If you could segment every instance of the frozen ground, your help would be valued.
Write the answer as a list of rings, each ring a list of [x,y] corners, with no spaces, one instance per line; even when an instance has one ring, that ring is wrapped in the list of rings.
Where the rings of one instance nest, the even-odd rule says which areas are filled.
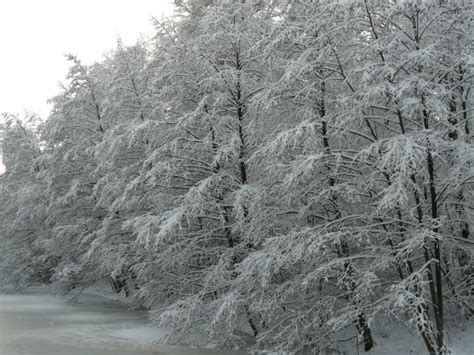
[[[408,333],[406,328],[402,328],[401,325],[393,324],[384,324],[380,327],[382,331],[375,331],[374,334],[376,341],[376,347],[368,354],[373,355],[394,355],[405,354],[416,355],[427,354],[427,351],[420,337],[414,332]],[[474,325],[472,321],[464,324],[458,327],[448,327],[446,330],[446,337],[448,345],[452,355],[474,355]],[[365,353],[361,349],[361,354]]]
[[[166,354],[170,355],[213,354],[219,355],[244,354],[236,352],[224,352],[164,346],[155,344],[163,334],[159,329],[148,326],[145,312],[128,311],[113,301],[94,294],[82,294],[74,304],[47,294],[30,293],[29,294],[18,294],[0,295],[0,355],[139,355]],[[403,327],[392,322],[377,325],[373,328],[376,346],[368,355],[382,355],[425,354],[426,350],[417,334],[410,334]],[[447,328],[447,338],[453,355],[474,355],[474,322],[467,322],[456,328]],[[360,346],[358,351],[354,340],[354,345],[346,344],[346,354],[366,354]]]
[[[171,355],[210,354],[239,354],[235,352],[222,352],[163,346],[154,344],[162,334],[159,329],[147,326],[146,314],[138,311],[127,311],[113,302],[96,295],[82,295],[76,303],[69,303],[53,296],[41,294],[10,294],[0,296],[0,355],[106,355],[110,354],[119,355],[130,355],[167,354]]]

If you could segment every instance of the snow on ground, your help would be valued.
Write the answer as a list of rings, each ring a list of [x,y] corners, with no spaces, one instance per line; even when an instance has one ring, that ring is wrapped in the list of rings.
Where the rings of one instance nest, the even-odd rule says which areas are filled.
[[[376,343],[376,347],[368,354],[373,355],[386,355],[415,354],[413,355],[427,354],[426,348],[420,336],[415,331],[409,332],[406,328],[395,322],[388,324],[383,324],[380,328],[383,330],[374,331],[374,336]],[[447,330],[447,335],[446,339],[452,355],[474,355],[474,321],[462,323],[466,325],[465,329],[450,327]],[[360,353],[363,354],[362,348]]]
[[[216,352],[209,350],[202,350],[158,345],[157,342],[163,334],[162,330],[151,327],[147,324],[146,313],[141,311],[128,311],[115,302],[96,295],[86,294],[81,295],[74,304],[50,295],[33,293],[35,294],[22,294],[0,295],[0,355],[105,355],[112,354],[116,355],[181,354],[232,354],[232,352]]]
[[[240,354],[236,352],[221,352],[209,350],[199,350],[181,347],[172,347],[156,344],[165,331],[148,325],[146,311],[128,311],[119,305],[116,300],[100,296],[104,288],[97,287],[86,291],[73,302],[42,293],[0,295],[0,355],[105,355],[112,354],[116,355],[181,354]],[[395,321],[374,324],[373,329],[376,346],[368,355],[381,355],[426,354],[424,345],[415,332],[411,333]],[[447,328],[447,340],[453,355],[474,355],[474,322],[463,322],[459,328]],[[346,355],[364,354],[362,346],[357,347],[354,339],[345,344]],[[117,298],[113,293],[106,297]]]

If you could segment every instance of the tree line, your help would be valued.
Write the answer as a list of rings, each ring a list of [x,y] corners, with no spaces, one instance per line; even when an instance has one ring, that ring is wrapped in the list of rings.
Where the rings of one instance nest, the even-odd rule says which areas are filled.
[[[321,353],[344,348],[353,335],[366,350],[378,345],[374,333],[384,320],[393,319],[416,332],[430,354],[447,354],[446,326],[474,315],[474,240],[471,232],[474,219],[474,153],[472,125],[474,50],[473,3],[462,0],[244,1],[184,0],[177,3],[174,19],[155,20],[155,38],[128,46],[120,42],[100,62],[85,66],[75,55],[67,55],[71,67],[59,94],[52,99],[53,111],[44,123],[32,114],[22,120],[8,114],[2,132],[2,152],[5,171],[0,177],[0,282],[14,289],[41,283],[62,294],[83,289],[105,278],[132,305],[149,308],[152,321],[171,330],[168,342],[186,342],[200,331],[202,343],[231,348],[248,346],[297,353]]]

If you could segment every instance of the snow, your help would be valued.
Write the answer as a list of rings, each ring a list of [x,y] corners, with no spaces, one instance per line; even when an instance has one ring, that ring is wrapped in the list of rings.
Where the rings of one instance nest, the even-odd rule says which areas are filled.
[[[210,350],[200,350],[181,347],[172,347],[157,344],[160,338],[164,333],[163,329],[153,328],[147,324],[146,312],[140,311],[128,311],[124,309],[113,300],[92,293],[100,291],[91,289],[90,293],[82,294],[74,303],[50,295],[38,293],[0,295],[0,354],[5,355],[57,355],[61,354],[82,355],[104,355],[113,354],[117,355],[178,354],[240,354],[236,352],[222,352]],[[408,333],[405,328],[395,322],[385,323],[374,326],[375,348],[369,352],[373,355],[425,354],[424,344],[415,333]],[[457,329],[452,328],[447,330],[448,343],[453,344],[452,355],[472,355],[474,350],[474,341],[471,336],[474,332],[474,322],[463,322],[463,328]],[[358,354],[355,343],[346,347],[347,354]],[[364,353],[360,345],[358,353]]]
[[[374,349],[370,351],[370,355],[381,355],[422,354],[426,354],[426,348],[419,335],[414,332],[409,333],[406,328],[394,322],[388,324],[386,323],[377,325],[374,329],[382,329],[374,332],[374,336],[376,343]],[[465,329],[447,328],[447,343],[452,355],[470,355],[474,354],[474,321],[464,323]],[[359,352],[363,353],[362,348]]]
[[[7,113],[0,137],[5,173],[0,176],[0,284],[16,290],[43,281],[50,291],[75,293],[100,278],[108,279],[120,293],[113,302],[87,293],[74,304],[38,298],[5,299],[3,335],[7,354],[26,346],[26,353],[68,353],[64,348],[81,349],[80,354],[113,351],[130,353],[176,352],[178,348],[160,347],[156,342],[162,339],[205,347],[247,348],[300,353],[358,353],[357,336],[375,354],[443,353],[449,345],[456,353],[474,353],[468,339],[472,329],[465,317],[474,318],[473,268],[474,192],[473,95],[472,37],[474,7],[465,7],[466,1],[363,1],[343,0],[275,2],[184,0],[177,13],[179,20],[154,20],[156,37],[126,47],[121,41],[99,62],[88,66],[73,55],[66,55],[71,67],[53,103],[53,113],[43,124],[31,114],[25,120]],[[124,312],[119,303],[138,308],[152,306],[149,321],[170,331],[149,327],[145,311]]]
[[[147,324],[146,312],[140,311],[128,311],[114,301],[92,294],[82,294],[74,303],[46,294],[30,293],[28,294],[16,294],[0,295],[0,355],[38,355],[42,354],[46,355],[86,355],[111,354],[118,355],[175,354],[232,354],[232,352],[219,352],[207,350],[199,350],[180,347],[172,347],[156,344],[164,332]]]

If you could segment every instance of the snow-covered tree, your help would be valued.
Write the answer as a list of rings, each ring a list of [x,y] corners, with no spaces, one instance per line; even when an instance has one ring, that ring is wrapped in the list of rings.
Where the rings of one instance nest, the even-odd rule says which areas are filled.
[[[217,342],[233,342],[232,329],[240,328],[239,321],[229,325],[230,329],[223,330],[220,324],[226,316],[219,311],[228,302],[231,280],[235,278],[235,267],[254,247],[245,240],[244,230],[249,218],[248,209],[254,193],[252,185],[256,180],[250,169],[249,160],[255,149],[256,138],[251,128],[258,116],[250,107],[251,98],[262,88],[259,82],[264,68],[253,46],[262,39],[269,23],[268,18],[254,9],[251,4],[227,2],[204,3],[196,1],[183,6],[183,12],[188,12],[176,30],[165,23],[159,24],[164,38],[170,45],[169,52],[163,58],[158,77],[162,88],[160,98],[163,115],[164,134],[159,149],[155,149],[146,162],[143,179],[148,179],[152,185],[148,194],[156,193],[157,208],[144,215],[138,216],[126,223],[137,233],[139,242],[153,250],[148,261],[137,267],[143,278],[156,279],[143,288],[152,305],[158,294],[171,304],[158,318],[160,322],[174,328],[173,339],[184,338],[199,323]],[[239,316],[246,320],[251,333],[258,334],[258,329],[245,304],[238,308],[244,311]],[[198,12],[203,10],[204,16],[196,16]]]
[[[471,190],[473,149],[469,143],[470,125],[464,86],[467,76],[459,74],[472,64],[472,42],[466,41],[472,9],[461,2],[416,2],[388,3],[373,1],[361,1],[343,5],[339,2],[296,4],[288,7],[288,20],[281,24],[283,36],[273,41],[278,47],[290,45],[292,55],[285,67],[287,72],[264,99],[291,110],[290,117],[297,122],[283,122],[290,127],[276,134],[275,139],[262,149],[263,160],[273,155],[276,161],[269,164],[269,187],[276,194],[277,208],[272,206],[276,216],[290,214],[297,217],[283,220],[275,236],[268,239],[264,249],[253,254],[244,262],[241,284],[248,291],[259,290],[256,305],[276,323],[263,340],[285,349],[324,349],[335,344],[339,333],[354,322],[367,349],[372,343],[366,326],[381,313],[389,314],[409,323],[419,332],[430,354],[446,352],[444,306],[447,300],[458,299],[457,306],[468,311],[472,291],[465,281],[460,288],[450,279],[466,274],[466,269],[472,269],[472,249],[469,242],[459,236],[467,236],[470,224],[469,205],[459,201],[459,191]],[[457,275],[458,259],[462,253],[462,272]],[[298,330],[290,336],[283,335],[289,327]],[[290,310],[291,317],[280,311]],[[459,205],[468,207],[461,213]]]
[[[49,257],[47,253],[48,246],[45,242],[47,232],[44,223],[47,216],[45,212],[47,197],[45,193],[44,166],[41,162],[41,152],[38,138],[34,133],[38,117],[29,113],[23,120],[13,115],[4,115],[5,125],[1,132],[2,160],[6,170],[0,177],[0,216],[1,220],[0,229],[0,244],[2,252],[2,257],[0,261],[0,282],[5,288],[9,285],[18,288],[24,287],[39,282],[47,282],[50,278],[52,273],[51,269],[55,266],[56,261]]]
[[[53,100],[54,110],[39,132],[11,116],[2,132],[2,152],[6,171],[0,177],[0,244],[7,252],[0,260],[0,281],[25,286],[33,282],[53,282],[55,289],[65,293],[108,277],[130,305],[152,307],[151,320],[171,330],[166,339],[175,342],[197,340],[223,347],[237,347],[305,354],[347,351],[352,338],[367,351],[384,341],[378,335],[389,318],[418,333],[429,354],[448,354],[447,326],[474,314],[473,184],[474,174],[472,95],[474,56],[473,4],[465,0],[401,1],[360,0],[273,1],[177,0],[177,19],[154,20],[156,37],[128,47],[119,41],[102,62],[84,66],[75,56],[67,56],[72,65],[61,93]]]
[[[43,135],[45,142],[44,153],[48,162],[47,177],[49,199],[47,211],[48,217],[46,222],[50,229],[50,240],[51,254],[60,259],[54,278],[59,292],[66,292],[73,288],[85,286],[97,280],[96,265],[85,258],[85,254],[99,229],[106,210],[97,207],[92,191],[98,180],[93,174],[97,166],[93,156],[93,149],[102,141],[105,132],[111,124],[106,115],[104,106],[105,94],[103,87],[107,70],[100,63],[89,66],[83,64],[73,55],[67,57],[72,65],[67,77],[68,81],[63,88],[63,92],[52,100],[54,104],[53,111],[44,126]]]

